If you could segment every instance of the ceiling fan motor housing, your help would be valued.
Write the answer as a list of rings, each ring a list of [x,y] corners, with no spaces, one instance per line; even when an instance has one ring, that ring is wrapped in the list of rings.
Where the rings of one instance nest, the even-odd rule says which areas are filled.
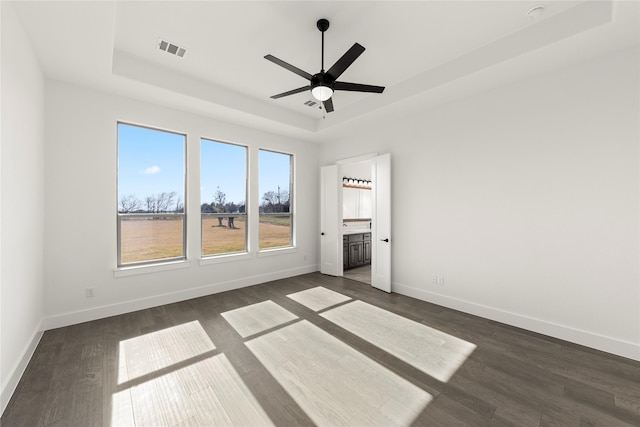
[[[310,81],[311,90],[312,89],[318,86],[323,86],[330,87],[334,91],[334,84],[335,80],[332,76],[325,72],[321,72],[314,75]]]

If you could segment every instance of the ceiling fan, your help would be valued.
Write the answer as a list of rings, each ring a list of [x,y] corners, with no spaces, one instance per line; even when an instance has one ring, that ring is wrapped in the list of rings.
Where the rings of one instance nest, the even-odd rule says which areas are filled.
[[[269,54],[264,57],[266,59],[310,81],[308,85],[272,96],[272,100],[310,90],[312,94],[315,98],[323,103],[326,112],[330,112],[334,111],[332,99],[334,91],[348,91],[382,93],[386,87],[337,81],[337,80],[350,65],[364,52],[365,48],[356,42],[333,66],[326,71],[324,69],[324,33],[329,27],[329,20],[320,18],[317,22],[317,28],[321,31],[322,35],[321,70],[319,73],[312,75]]]

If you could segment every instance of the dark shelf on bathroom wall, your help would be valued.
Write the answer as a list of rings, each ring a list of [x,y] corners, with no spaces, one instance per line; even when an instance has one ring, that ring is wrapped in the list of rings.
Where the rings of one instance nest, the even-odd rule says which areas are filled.
[[[371,218],[353,218],[349,219],[343,219],[343,222],[370,222],[371,220]]]
[[[343,184],[343,188],[352,188],[366,190],[371,190],[371,187],[366,187],[351,185],[347,185]]]

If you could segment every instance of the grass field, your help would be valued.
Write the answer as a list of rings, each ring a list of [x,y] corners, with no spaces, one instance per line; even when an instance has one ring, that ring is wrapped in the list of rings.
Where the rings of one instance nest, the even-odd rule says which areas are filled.
[[[183,227],[182,218],[174,219],[154,219],[122,220],[121,225],[121,264],[125,264],[178,257],[183,257]],[[235,229],[228,228],[226,219],[222,221],[223,226],[219,226],[217,218],[205,218],[202,222],[202,256],[245,251],[245,241],[246,227],[243,217],[235,217]],[[260,249],[288,246],[291,244],[291,236],[290,217],[261,216],[259,227],[259,241]]]
[[[227,219],[222,221],[223,226],[219,226],[218,219],[206,217],[202,221],[202,256],[226,253],[243,252],[246,250],[245,245],[245,238],[246,230],[244,218],[239,217],[234,219],[234,229],[227,228]]]
[[[264,249],[287,246],[290,246],[292,241],[291,232],[291,216],[260,215],[259,224],[259,248]]]
[[[138,262],[183,256],[183,221],[181,217],[176,219],[158,219],[150,220],[146,219],[124,220],[121,221],[121,264],[125,264]]]

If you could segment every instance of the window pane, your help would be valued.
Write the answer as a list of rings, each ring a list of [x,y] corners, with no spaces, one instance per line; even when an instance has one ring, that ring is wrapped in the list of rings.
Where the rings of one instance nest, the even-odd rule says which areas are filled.
[[[133,217],[127,217],[121,218],[120,228],[121,238],[121,264],[145,262],[170,258],[178,258],[183,256],[183,241],[184,235],[183,216],[176,217],[143,217],[139,218]]]
[[[291,179],[292,161],[291,155],[262,150],[259,151],[259,190],[260,196],[259,249],[292,246],[292,230],[291,195],[292,183]]]
[[[247,226],[245,205],[247,186],[247,147],[201,139],[201,214],[202,236],[201,243],[203,256],[242,252],[246,252],[246,244]],[[211,215],[224,213],[229,215]]]
[[[185,153],[186,139],[185,135],[119,123],[118,128],[118,211],[120,224],[118,240],[119,250],[119,265],[134,263],[155,261],[170,258],[184,258],[185,238],[184,225],[185,175]],[[168,215],[147,215],[149,214],[170,214]]]

